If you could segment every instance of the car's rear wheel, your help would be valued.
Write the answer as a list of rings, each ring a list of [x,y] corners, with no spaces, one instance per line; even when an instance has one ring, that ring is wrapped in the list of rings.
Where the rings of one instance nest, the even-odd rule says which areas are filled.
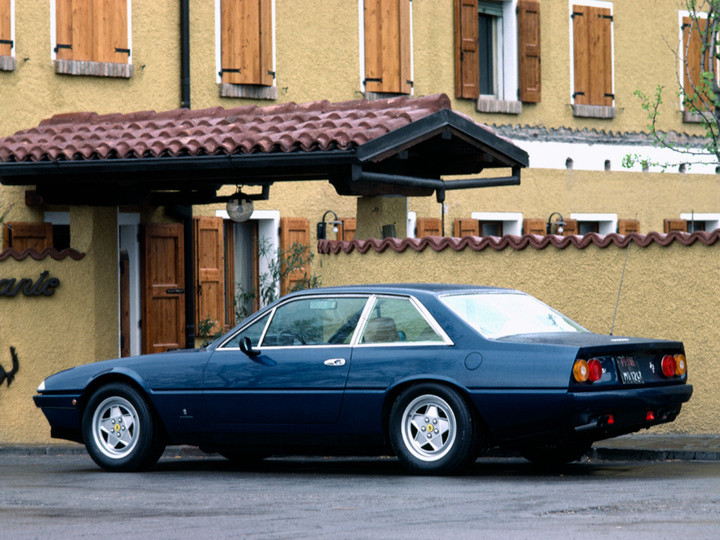
[[[112,383],[101,387],[93,393],[88,402],[83,415],[82,424],[83,437],[89,454],[95,462],[106,470],[115,471],[135,471],[145,469],[155,464],[165,448],[165,440],[162,430],[149,405],[142,395],[129,385],[122,383]]]
[[[534,464],[545,467],[555,467],[579,460],[590,450],[592,443],[580,441],[574,441],[572,442],[564,442],[540,444],[525,447],[521,449],[521,455]]]
[[[411,471],[424,474],[451,474],[461,470],[475,460],[477,449],[477,428],[470,409],[464,399],[456,391],[441,385],[428,383],[410,387],[399,395],[391,410],[389,418],[389,433],[392,446],[399,460]]]

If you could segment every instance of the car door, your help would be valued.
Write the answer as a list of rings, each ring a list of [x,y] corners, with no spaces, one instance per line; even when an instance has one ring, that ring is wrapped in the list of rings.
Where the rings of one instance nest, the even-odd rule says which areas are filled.
[[[352,353],[350,345],[356,327],[367,301],[367,296],[325,296],[313,295],[289,299],[233,336],[213,353],[206,368],[203,393],[209,421],[224,430],[250,425],[329,424],[336,422],[340,414]],[[240,340],[249,336],[253,346],[251,356],[239,350]]]

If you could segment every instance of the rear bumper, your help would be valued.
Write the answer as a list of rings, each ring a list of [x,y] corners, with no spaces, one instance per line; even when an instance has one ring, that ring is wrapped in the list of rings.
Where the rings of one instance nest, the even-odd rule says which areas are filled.
[[[694,388],[689,384],[646,388],[611,390],[612,391],[569,393],[571,412],[571,423],[576,435],[597,440],[633,432],[656,425],[671,422],[677,417],[683,404],[690,399]]]

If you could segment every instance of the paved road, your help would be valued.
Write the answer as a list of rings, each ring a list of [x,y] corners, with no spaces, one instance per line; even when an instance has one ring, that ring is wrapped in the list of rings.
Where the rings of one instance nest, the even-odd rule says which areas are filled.
[[[394,459],[290,459],[266,461],[257,470],[239,470],[220,458],[202,457],[163,458],[156,470],[139,474],[106,473],[97,468],[86,455],[34,456],[0,455],[0,538],[220,538],[454,538],[622,538],[635,539],[720,538],[720,462],[615,462],[585,461],[552,473],[542,472],[520,459],[487,459],[478,461],[465,477],[407,477]]]

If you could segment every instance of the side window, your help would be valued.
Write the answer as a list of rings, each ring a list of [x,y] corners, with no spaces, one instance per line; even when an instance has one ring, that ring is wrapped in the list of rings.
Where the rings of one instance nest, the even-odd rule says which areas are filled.
[[[257,347],[260,341],[260,339],[269,319],[269,313],[263,317],[235,335],[232,339],[223,345],[223,348],[239,348],[240,341],[245,337],[249,337],[253,347]]]
[[[302,298],[287,303],[277,308],[261,346],[291,346],[347,344],[351,341],[354,331],[367,300],[363,297],[350,297],[328,298]]]
[[[443,338],[436,333],[424,317],[408,298],[378,298],[372,310],[362,335],[360,343],[430,342],[442,342]]]

